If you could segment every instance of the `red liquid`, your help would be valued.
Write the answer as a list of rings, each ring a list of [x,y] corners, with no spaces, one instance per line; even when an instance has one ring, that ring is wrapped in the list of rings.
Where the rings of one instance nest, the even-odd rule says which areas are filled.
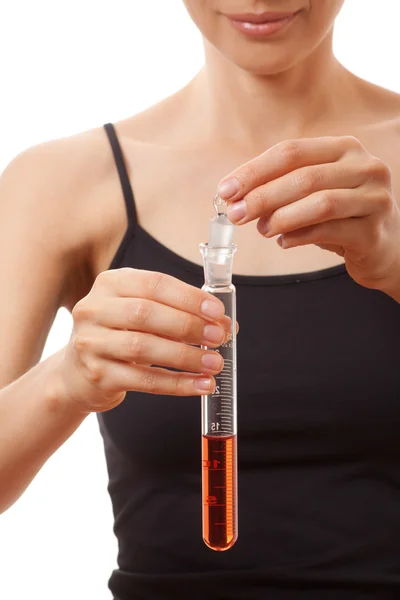
[[[202,489],[203,517],[203,538],[206,544],[212,549],[218,551],[226,550],[232,547],[237,538],[237,440],[236,436],[202,436],[202,462],[203,466]]]

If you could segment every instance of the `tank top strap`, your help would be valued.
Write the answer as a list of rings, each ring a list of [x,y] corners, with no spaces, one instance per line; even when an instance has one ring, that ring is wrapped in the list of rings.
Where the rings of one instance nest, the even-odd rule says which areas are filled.
[[[106,132],[110,143],[122,188],[128,220],[129,229],[133,230],[137,224],[137,215],[133,191],[123,153],[114,125],[112,123],[108,123],[103,126]]]

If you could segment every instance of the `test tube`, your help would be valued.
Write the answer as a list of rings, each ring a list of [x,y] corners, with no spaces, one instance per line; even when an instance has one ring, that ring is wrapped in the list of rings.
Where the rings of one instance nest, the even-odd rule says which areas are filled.
[[[209,244],[201,244],[200,249],[203,259],[205,279],[204,289],[222,301],[225,307],[225,313],[231,320],[232,326],[230,338],[223,343],[217,350],[225,360],[222,372],[215,377],[216,385],[214,393],[202,396],[201,402],[202,412],[202,499],[203,539],[208,547],[216,551],[224,551],[232,547],[237,540],[238,532],[237,497],[237,425],[236,354],[236,291],[232,281],[232,266],[236,245],[231,243],[233,233],[227,231],[232,225],[222,213],[212,220],[209,240]],[[210,245],[210,241],[219,241],[231,242],[227,246],[218,247]]]

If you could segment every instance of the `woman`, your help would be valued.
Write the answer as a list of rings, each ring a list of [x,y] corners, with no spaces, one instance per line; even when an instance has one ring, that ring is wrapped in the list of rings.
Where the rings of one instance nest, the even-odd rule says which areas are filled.
[[[20,496],[46,460],[93,411],[97,413],[104,438],[119,547],[119,569],[111,576],[110,589],[117,600],[181,598],[299,600],[400,598],[400,500],[399,483],[400,375],[397,358],[400,327],[400,218],[395,196],[399,197],[400,97],[351,75],[332,55],[332,26],[344,0],[184,0],[205,40],[206,66],[185,89],[143,113],[122,122],[28,150],[13,161],[1,178],[0,241],[1,267],[0,507],[4,511]],[[228,552],[216,553],[206,547],[200,536],[200,394],[211,390],[223,364],[216,350],[200,350],[200,344],[217,349],[230,327],[221,304],[199,288],[204,281],[197,244],[205,241],[216,187],[237,226],[234,282],[238,292],[239,438],[239,540]],[[68,347],[36,366],[58,307],[71,309],[75,325]]]

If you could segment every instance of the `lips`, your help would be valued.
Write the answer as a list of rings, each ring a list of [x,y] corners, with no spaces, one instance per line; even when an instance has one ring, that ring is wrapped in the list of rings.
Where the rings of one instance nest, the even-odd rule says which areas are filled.
[[[299,11],[295,12],[266,12],[258,14],[253,13],[233,14],[225,15],[232,27],[244,34],[251,37],[268,37],[282,30],[294,20]]]
[[[293,17],[296,12],[279,12],[281,13],[273,12],[265,12],[258,14],[253,13],[235,14],[228,14],[226,15],[229,19],[240,22],[245,22],[257,24],[263,24],[269,22],[275,22]]]

